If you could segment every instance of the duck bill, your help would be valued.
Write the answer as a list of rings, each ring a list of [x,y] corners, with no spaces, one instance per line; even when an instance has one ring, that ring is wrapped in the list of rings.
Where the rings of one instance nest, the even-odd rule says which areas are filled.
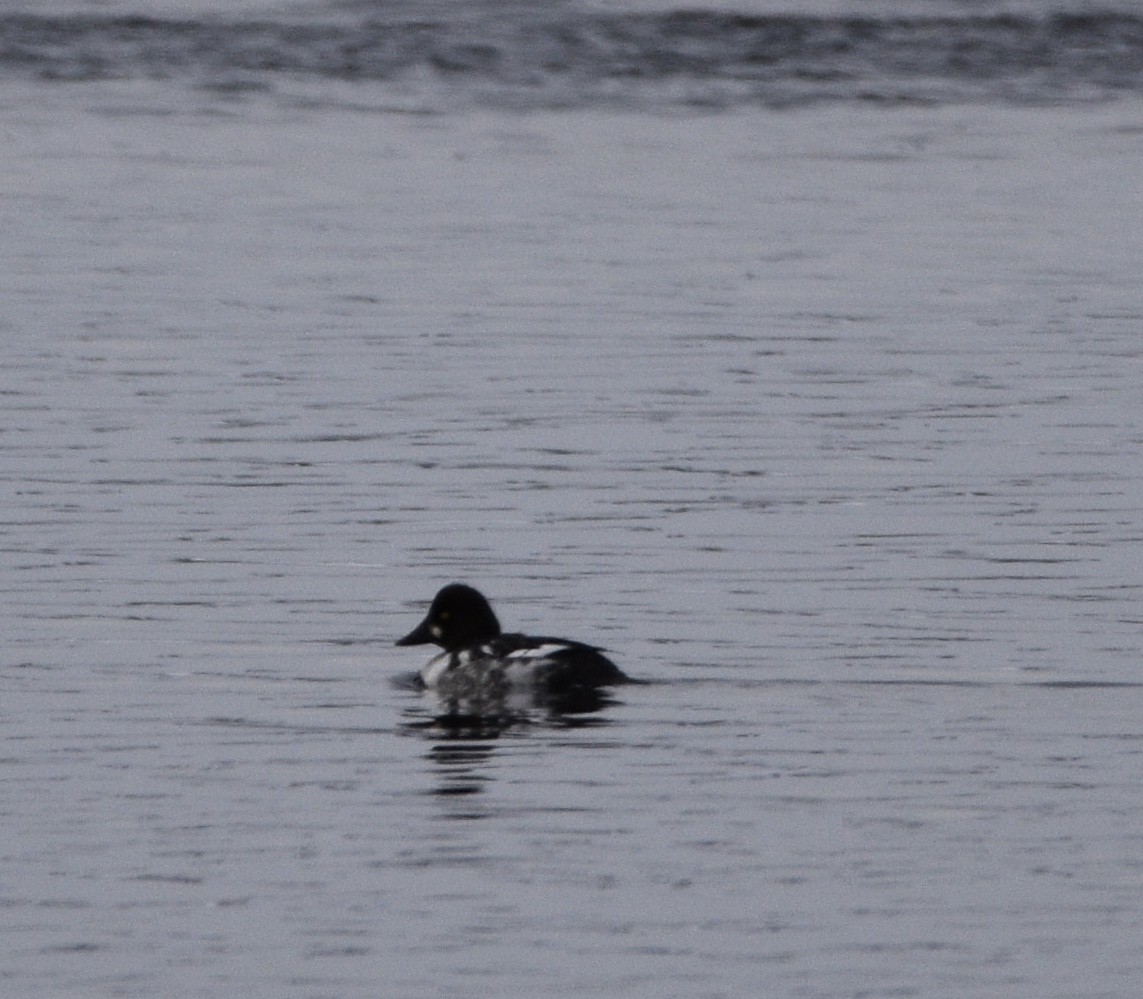
[[[411,632],[407,635],[396,642],[396,646],[409,646],[433,643],[434,639],[430,631],[430,626],[427,618]]]

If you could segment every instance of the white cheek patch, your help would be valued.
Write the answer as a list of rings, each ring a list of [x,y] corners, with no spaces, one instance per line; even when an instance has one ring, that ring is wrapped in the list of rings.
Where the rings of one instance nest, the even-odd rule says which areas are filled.
[[[439,624],[436,624],[431,625],[429,630],[431,635],[435,639],[439,639],[444,631]]]

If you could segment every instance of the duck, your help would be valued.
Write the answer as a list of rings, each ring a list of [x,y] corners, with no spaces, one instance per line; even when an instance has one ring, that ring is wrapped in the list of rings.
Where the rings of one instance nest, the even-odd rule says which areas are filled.
[[[395,644],[399,646],[434,644],[444,650],[422,667],[419,676],[422,687],[452,697],[469,697],[500,693],[523,687],[546,693],[559,694],[577,690],[592,690],[631,681],[598,647],[573,640],[503,632],[488,600],[477,589],[462,583],[450,583],[437,592],[423,621]]]

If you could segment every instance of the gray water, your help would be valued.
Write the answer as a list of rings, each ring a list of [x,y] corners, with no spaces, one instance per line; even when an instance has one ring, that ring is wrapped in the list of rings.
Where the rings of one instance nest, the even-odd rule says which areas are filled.
[[[147,78],[59,84],[7,78],[2,93],[0,478],[3,483],[0,987],[9,996],[500,997],[1136,997],[1143,977],[1143,697],[1139,546],[1143,469],[1141,107],[1136,98],[1032,106],[1002,102],[888,107],[826,102],[784,113],[745,107],[722,114],[472,109],[409,115],[377,87],[333,82],[232,95]],[[562,717],[536,709],[513,725],[452,726],[406,681],[428,654],[394,647],[440,585],[457,578],[484,589],[507,627],[599,642],[636,678],[599,711]]]

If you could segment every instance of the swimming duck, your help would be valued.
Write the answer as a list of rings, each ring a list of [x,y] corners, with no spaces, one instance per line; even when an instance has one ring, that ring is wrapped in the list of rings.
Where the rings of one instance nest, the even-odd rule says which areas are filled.
[[[625,683],[630,679],[596,647],[571,640],[514,633],[504,634],[488,601],[478,590],[458,582],[443,587],[435,596],[424,620],[415,629],[396,643],[399,647],[433,643],[444,649],[421,670],[420,677],[425,687],[453,696],[473,696],[524,687],[555,693]]]

